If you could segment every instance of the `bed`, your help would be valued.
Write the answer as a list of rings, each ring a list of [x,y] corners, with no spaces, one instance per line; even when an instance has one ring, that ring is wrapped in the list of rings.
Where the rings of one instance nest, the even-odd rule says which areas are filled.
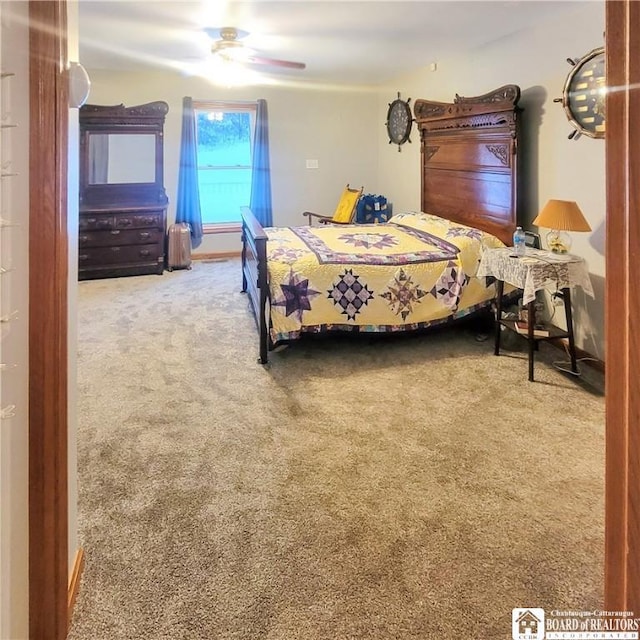
[[[492,281],[474,277],[484,248],[510,245],[518,210],[517,168],[520,89],[515,85],[507,85],[478,97],[456,97],[452,103],[417,100],[413,108],[421,140],[421,211],[396,213],[387,224],[310,227],[262,227],[248,208],[242,211],[242,261],[243,291],[248,294],[259,332],[259,363],[267,363],[269,350],[281,343],[295,340],[305,333],[337,331],[379,332],[413,331],[456,320],[489,305],[496,295]]]

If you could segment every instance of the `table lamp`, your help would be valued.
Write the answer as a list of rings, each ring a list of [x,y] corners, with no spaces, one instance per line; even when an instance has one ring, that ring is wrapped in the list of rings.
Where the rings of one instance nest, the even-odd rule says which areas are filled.
[[[590,226],[576,202],[570,201],[550,199],[532,222],[536,226],[550,229],[546,237],[548,248],[555,253],[568,253],[571,247],[571,238],[566,231],[592,231]]]

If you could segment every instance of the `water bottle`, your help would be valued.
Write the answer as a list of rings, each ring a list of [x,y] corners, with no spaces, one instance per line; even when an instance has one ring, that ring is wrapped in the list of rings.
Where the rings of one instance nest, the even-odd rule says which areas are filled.
[[[524,256],[526,252],[525,237],[525,233],[522,227],[518,226],[513,234],[513,238],[514,252],[516,256],[520,257]]]

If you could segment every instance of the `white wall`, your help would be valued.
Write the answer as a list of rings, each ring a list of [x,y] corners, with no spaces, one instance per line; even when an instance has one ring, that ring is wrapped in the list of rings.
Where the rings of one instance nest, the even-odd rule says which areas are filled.
[[[447,102],[452,101],[456,93],[465,96],[481,95],[506,84],[518,84],[523,92],[521,97],[523,135],[519,156],[524,195],[521,216],[525,228],[532,228],[531,222],[548,199],[555,198],[577,201],[593,229],[593,233],[573,233],[573,252],[587,259],[596,296],[594,301],[578,289],[574,296],[575,321],[577,345],[604,360],[604,304],[605,142],[583,136],[578,140],[569,140],[567,136],[572,131],[561,105],[553,103],[553,99],[561,96],[566,76],[570,69],[566,57],[577,58],[604,44],[604,2],[573,2],[562,18],[503,39],[452,59],[438,60],[436,72],[429,71],[432,60],[424,60],[422,69],[398,76],[380,96],[377,122],[384,121],[389,104],[400,90],[403,98],[424,98]],[[405,144],[399,154],[396,147],[388,145],[384,127],[377,126],[379,150],[379,187],[394,203],[394,211],[420,208],[420,144],[414,129],[413,144]],[[563,314],[561,308],[553,320],[561,324]]]
[[[5,128],[0,131],[0,154],[4,172],[18,173],[15,177],[1,179],[0,216],[18,225],[0,229],[0,266],[14,270],[0,277],[0,315],[18,312],[11,322],[1,324],[0,361],[10,367],[0,371],[0,407],[16,406],[15,417],[0,422],[0,639],[20,640],[28,637],[28,403],[28,318],[29,270],[28,249],[29,227],[29,131],[28,2],[4,2],[0,4],[2,23],[0,31],[2,72],[14,72],[15,76],[1,80],[2,122],[17,123],[18,128]]]
[[[89,102],[93,104],[123,104],[131,106],[157,100],[167,101],[170,109],[165,122],[165,184],[169,200],[168,223],[175,219],[175,209],[181,128],[182,98],[186,96],[201,100],[254,100],[265,97],[268,107],[274,224],[283,226],[303,223],[302,211],[309,210],[332,214],[345,183],[364,187],[368,191],[375,191],[377,174],[377,142],[375,132],[379,126],[376,94],[346,89],[329,91],[272,86],[240,88],[219,88],[200,78],[182,76],[172,71],[152,73],[126,73],[90,69],[92,88]],[[208,236],[196,252],[240,250],[240,233]],[[318,160],[319,169],[306,169],[306,159]]]

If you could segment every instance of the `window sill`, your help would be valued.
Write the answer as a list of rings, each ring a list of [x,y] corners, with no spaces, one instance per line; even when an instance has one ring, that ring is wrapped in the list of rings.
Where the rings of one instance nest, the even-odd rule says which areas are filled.
[[[205,235],[214,234],[219,234],[241,232],[241,223],[237,222],[231,222],[229,223],[215,223],[203,224],[203,232]]]

